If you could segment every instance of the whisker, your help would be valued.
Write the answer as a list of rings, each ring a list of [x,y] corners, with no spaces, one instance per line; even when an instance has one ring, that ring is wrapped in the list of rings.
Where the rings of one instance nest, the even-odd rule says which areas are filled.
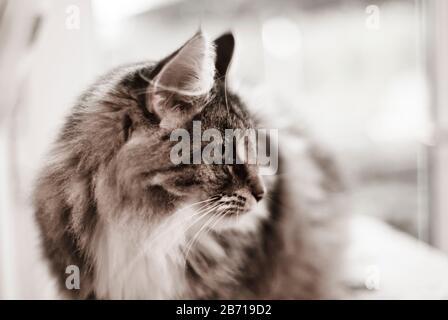
[[[216,214],[220,208],[219,206],[218,208],[214,209],[216,210],[214,214],[212,215],[211,216],[201,227],[195,234],[190,241],[186,244],[186,248],[189,248],[193,243],[195,239],[207,225],[210,221],[211,220],[216,216]],[[188,250],[187,251],[188,253]]]
[[[199,238],[201,234],[202,233],[206,231],[209,226],[213,223],[212,229],[215,225],[216,225],[217,221],[221,220],[220,218],[222,215],[223,217],[222,212],[226,213],[226,209],[222,207],[220,207],[214,215],[208,220],[207,221],[195,235],[189,243],[185,254],[185,263],[187,262],[188,256],[194,244]],[[216,216],[216,219],[212,221],[213,217],[214,219]]]
[[[209,225],[210,228],[204,230],[203,232],[205,232],[209,230],[212,230],[226,215],[227,211],[228,210],[224,208],[224,210],[220,212],[218,212],[215,216],[218,218],[214,220],[213,225],[211,225],[212,223],[211,221]],[[192,248],[194,243],[192,243],[185,255],[185,264],[187,263],[189,254]],[[200,239],[199,234],[198,234],[196,238],[196,240]]]
[[[205,208],[200,212],[196,213],[188,218],[187,221],[183,221],[181,222],[186,222],[190,220],[190,218],[196,217],[199,213],[200,215],[200,216],[186,227],[184,231],[184,233],[188,233],[186,232],[191,228],[208,214],[217,208],[218,204],[216,204],[209,207]],[[165,230],[166,231],[164,234],[171,232],[172,227],[171,229]],[[178,239],[182,235],[181,233],[178,237],[173,239],[173,241]],[[178,225],[177,223],[176,228]]]
[[[146,241],[142,244],[142,247],[149,247],[144,250],[150,249],[151,245],[151,244],[155,243],[160,237],[176,229],[182,224],[186,222],[199,215],[201,216],[191,224],[189,225],[185,231],[187,230],[198,221],[214,208],[216,204],[206,204],[198,211],[193,214],[186,217],[180,219],[177,223],[170,226],[170,228],[164,230],[164,232],[156,234],[155,237],[151,237]],[[175,238],[176,240],[179,238]],[[145,250],[143,253],[146,252]]]

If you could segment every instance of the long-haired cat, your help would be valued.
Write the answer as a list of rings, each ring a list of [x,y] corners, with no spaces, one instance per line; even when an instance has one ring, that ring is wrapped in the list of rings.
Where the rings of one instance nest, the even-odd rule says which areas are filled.
[[[333,275],[337,273],[337,234],[332,226],[338,218],[333,201],[339,190],[338,176],[331,161],[310,144],[294,153],[294,140],[280,140],[280,168],[275,176],[261,176],[256,164],[172,164],[170,153],[175,143],[170,138],[171,131],[182,128],[191,131],[193,121],[200,121],[203,129],[212,128],[219,130],[257,128],[258,124],[237,94],[227,90],[226,75],[233,53],[234,37],[228,32],[211,43],[202,32],[198,32],[179,49],[158,63],[142,63],[118,67],[103,77],[82,95],[69,116],[35,188],[35,205],[37,221],[41,230],[43,250],[63,293],[74,298],[119,299],[166,299],[321,298],[332,297]],[[66,267],[77,265],[80,271],[80,289],[69,290],[66,286]]]

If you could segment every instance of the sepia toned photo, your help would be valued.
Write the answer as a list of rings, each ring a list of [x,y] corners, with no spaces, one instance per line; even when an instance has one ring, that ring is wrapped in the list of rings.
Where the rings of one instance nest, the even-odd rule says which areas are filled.
[[[278,313],[272,300],[448,300],[448,139],[448,2],[443,0],[229,0],[0,0],[0,300],[180,300],[170,312],[179,315],[269,315]],[[215,308],[206,304],[210,300],[229,301]]]

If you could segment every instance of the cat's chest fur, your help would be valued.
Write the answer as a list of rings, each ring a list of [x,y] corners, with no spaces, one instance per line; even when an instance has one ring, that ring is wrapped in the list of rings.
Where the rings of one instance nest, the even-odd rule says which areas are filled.
[[[188,291],[185,256],[185,251],[189,246],[192,239],[183,227],[183,221],[177,214],[175,219],[167,219],[154,227],[141,222],[135,221],[131,223],[104,222],[99,224],[96,231],[95,238],[92,244],[91,253],[94,258],[95,285],[95,294],[97,298],[104,299],[171,299],[185,297]],[[224,251],[216,244],[210,244],[211,239],[205,235],[195,240],[196,244],[207,241],[207,254],[217,257],[224,257]],[[192,215],[192,212],[185,212],[184,215]]]
[[[96,232],[96,237],[92,251],[95,262],[95,295],[101,299],[168,299],[180,296],[185,285],[185,276],[181,253],[179,246],[184,240],[180,239],[173,239],[177,236],[184,237],[167,227],[155,230],[134,224],[117,224],[109,222],[100,224]],[[159,236],[151,236],[155,232]]]

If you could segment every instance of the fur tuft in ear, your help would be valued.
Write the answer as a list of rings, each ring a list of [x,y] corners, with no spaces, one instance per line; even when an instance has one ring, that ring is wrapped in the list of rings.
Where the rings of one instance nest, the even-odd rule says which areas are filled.
[[[175,53],[169,58],[159,72],[154,78],[148,89],[147,107],[160,118],[162,127],[176,127],[182,122],[187,120],[186,117],[192,117],[201,110],[194,106],[193,101],[206,97],[214,85],[215,67],[215,49],[213,45],[201,31],[196,34],[188,41]]]

